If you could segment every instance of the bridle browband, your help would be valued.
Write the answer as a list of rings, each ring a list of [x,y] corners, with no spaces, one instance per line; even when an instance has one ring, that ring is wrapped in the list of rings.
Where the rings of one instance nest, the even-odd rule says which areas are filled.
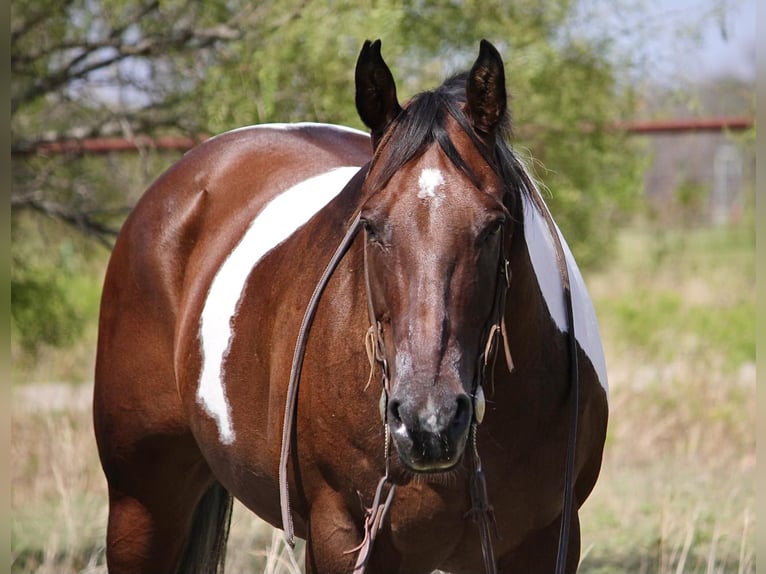
[[[484,391],[488,372],[491,380],[497,352],[497,338],[502,339],[508,372],[513,369],[506,331],[504,310],[511,279],[509,263],[505,253],[505,238],[503,233],[495,299],[485,346],[480,356],[479,375],[473,389],[474,408],[469,437],[471,447],[473,471],[470,483],[471,508],[467,513],[478,525],[486,574],[496,574],[496,562],[491,538],[497,535],[495,520],[477,447],[477,427],[483,419]],[[294,549],[295,539],[289,490],[288,469],[300,378],[308,337],[318,304],[329,280],[361,228],[361,211],[357,210],[345,234],[317,283],[307,306],[298,333],[286,395],[279,467],[279,488],[283,530],[287,544]],[[574,318],[569,271],[564,250],[555,223],[531,180],[524,174],[523,179],[538,210],[543,217],[554,241],[568,324],[571,404],[570,423],[565,468],[563,506],[559,537],[555,574],[565,574],[574,494],[574,469],[579,401],[579,378]],[[396,487],[389,477],[390,434],[387,420],[388,372],[380,329],[371,301],[365,241],[364,268],[370,326],[366,340],[367,353],[373,370],[376,363],[381,366],[383,387],[379,404],[384,426],[385,442],[384,451],[385,473],[378,483],[372,506],[366,509],[363,542],[346,553],[359,551],[353,573],[363,573],[372,552],[374,542],[392,502]],[[347,188],[370,172],[368,163],[346,184]],[[387,483],[389,487],[387,494],[383,494]]]

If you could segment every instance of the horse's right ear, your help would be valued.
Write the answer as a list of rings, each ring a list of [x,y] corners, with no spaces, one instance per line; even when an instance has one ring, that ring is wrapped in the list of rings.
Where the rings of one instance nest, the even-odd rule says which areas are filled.
[[[397,99],[395,82],[390,70],[381,56],[381,40],[373,42],[367,41],[364,44],[357,61],[355,72],[356,92],[355,99],[357,110],[361,119],[371,130],[373,148],[376,148],[387,126],[402,111]]]

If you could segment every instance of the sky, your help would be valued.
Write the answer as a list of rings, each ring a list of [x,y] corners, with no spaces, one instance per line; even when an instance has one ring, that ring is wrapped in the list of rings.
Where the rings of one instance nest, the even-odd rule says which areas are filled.
[[[678,72],[684,71],[693,77],[700,77],[730,73],[736,76],[754,78],[755,72],[756,0],[735,0],[708,2],[697,0],[661,0],[651,2],[652,9],[659,15],[667,19],[659,29],[663,41],[667,46],[674,47],[674,60],[678,66]],[[699,30],[684,30],[685,24],[695,26],[695,17],[705,14],[706,9],[712,12],[712,17],[707,17]],[[683,41],[683,32],[689,32],[687,41]]]
[[[641,71],[661,83],[676,84],[696,81],[715,76],[731,75],[744,79],[754,79],[756,67],[756,0],[583,0],[579,26],[600,31],[605,30],[618,37],[617,50],[628,51],[640,64]]]
[[[711,77],[732,76],[745,80],[754,80],[756,72],[756,2],[765,0],[579,0],[577,4],[579,13],[574,20],[571,31],[577,34],[616,38],[613,57],[620,59],[620,53],[637,65],[635,72],[639,80],[649,80],[653,83],[680,89]],[[132,101],[146,99],[143,94],[129,90],[123,93]],[[113,90],[107,87],[99,96],[104,99],[114,99]],[[125,67],[134,75],[137,69],[135,62],[126,62]]]

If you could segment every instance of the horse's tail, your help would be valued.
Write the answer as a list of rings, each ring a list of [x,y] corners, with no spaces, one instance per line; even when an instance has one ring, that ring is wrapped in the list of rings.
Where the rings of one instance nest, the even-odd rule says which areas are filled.
[[[226,548],[232,512],[233,499],[231,494],[217,481],[210,486],[201,499],[196,508],[193,519],[191,530],[177,569],[177,574],[223,574],[225,562]]]

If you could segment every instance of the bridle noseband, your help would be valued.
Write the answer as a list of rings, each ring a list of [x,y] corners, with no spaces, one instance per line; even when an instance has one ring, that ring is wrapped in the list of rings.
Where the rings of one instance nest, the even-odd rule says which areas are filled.
[[[496,291],[484,349],[479,358],[478,376],[473,389],[473,418],[469,434],[473,470],[470,483],[471,508],[467,513],[478,525],[486,574],[496,574],[496,561],[491,539],[498,536],[493,509],[489,501],[486,479],[477,448],[477,427],[483,421],[485,408],[484,389],[488,380],[492,383],[499,336],[502,341],[508,372],[513,370],[505,322],[505,305],[511,282],[510,264],[505,252],[505,228],[503,228]],[[308,336],[320,298],[330,278],[362,227],[361,211],[357,211],[342,240],[320,278],[304,313],[294,351],[290,378],[287,389],[279,468],[279,487],[283,529],[287,545],[294,547],[295,539],[289,493],[288,466],[300,377]],[[365,509],[364,537],[362,543],[345,553],[359,552],[353,572],[363,573],[371,555],[375,539],[382,526],[393,499],[396,486],[391,480],[389,470],[390,448],[390,432],[387,418],[389,390],[388,369],[380,323],[376,319],[370,291],[367,250],[365,241],[364,258],[364,271],[370,326],[364,339],[371,370],[368,386],[373,377],[375,364],[381,368],[382,387],[379,407],[384,429],[384,476],[379,480],[372,506]],[[569,329],[570,372],[572,397],[564,483],[564,497],[555,573],[561,574],[565,572],[573,499],[573,479],[576,444],[579,383],[576,340],[569,274],[563,247],[555,223],[538,193],[533,196],[554,240],[557,261],[562,282]],[[366,179],[370,164],[359,169]],[[532,182],[527,180],[528,189],[536,190]],[[347,186],[351,185],[359,176],[354,176]]]

